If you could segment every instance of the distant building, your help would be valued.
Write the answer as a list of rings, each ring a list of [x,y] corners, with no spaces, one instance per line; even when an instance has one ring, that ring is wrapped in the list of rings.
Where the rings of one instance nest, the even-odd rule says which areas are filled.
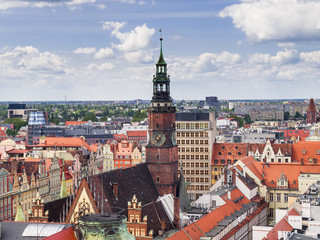
[[[315,105],[314,101],[311,97],[307,113],[307,123],[311,123],[310,124],[318,122],[317,121],[318,115]]]
[[[30,112],[34,112],[38,110],[36,109],[28,109],[26,108],[26,104],[12,103],[10,103],[8,107],[8,118],[20,118],[25,121],[26,121],[28,117]]]

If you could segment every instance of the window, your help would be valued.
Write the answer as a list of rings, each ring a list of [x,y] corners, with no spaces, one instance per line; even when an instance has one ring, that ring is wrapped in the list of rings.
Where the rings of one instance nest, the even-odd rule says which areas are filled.
[[[281,202],[281,194],[278,193],[277,196],[277,202]]]
[[[274,213],[273,215],[274,210],[275,209],[271,208],[269,210],[269,217],[272,218],[274,217]]]
[[[284,194],[284,202],[286,202],[287,204],[288,200],[288,194]]]
[[[274,201],[274,198],[273,193],[270,193],[269,197],[269,201],[272,202]]]

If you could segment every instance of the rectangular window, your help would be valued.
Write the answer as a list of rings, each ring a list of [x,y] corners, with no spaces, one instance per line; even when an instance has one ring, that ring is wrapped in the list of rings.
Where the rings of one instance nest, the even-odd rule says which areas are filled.
[[[278,193],[277,196],[277,202],[281,202],[281,194]]]
[[[275,194],[271,193],[269,195],[269,201],[272,202],[274,201],[274,195]]]
[[[286,202],[287,204],[288,200],[288,194],[284,194],[284,202]]]

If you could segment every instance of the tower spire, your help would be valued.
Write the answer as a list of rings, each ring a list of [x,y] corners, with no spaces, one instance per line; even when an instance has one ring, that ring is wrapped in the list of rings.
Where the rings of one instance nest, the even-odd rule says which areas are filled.
[[[153,94],[152,101],[153,103],[157,102],[157,105],[162,102],[163,103],[167,103],[172,102],[172,100],[170,96],[170,79],[168,75],[167,74],[167,64],[164,59],[163,54],[162,43],[163,39],[161,35],[160,40],[160,53],[159,58],[156,64],[156,75],[154,75],[153,80]],[[162,32],[161,28],[160,30],[160,34]]]

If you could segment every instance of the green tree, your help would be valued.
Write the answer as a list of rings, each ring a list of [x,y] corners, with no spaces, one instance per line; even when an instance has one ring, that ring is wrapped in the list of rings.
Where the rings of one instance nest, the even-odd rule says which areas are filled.
[[[91,120],[93,122],[98,122],[98,120],[96,116],[91,112],[83,118],[82,121],[87,121]]]
[[[303,118],[303,117],[297,110],[294,117],[295,118]]]
[[[252,122],[250,115],[246,114],[244,117],[244,120],[246,124],[251,124]]]
[[[284,120],[288,120],[290,117],[290,113],[287,111],[285,111],[284,114]]]
[[[13,124],[14,126],[14,130],[19,131],[22,126],[26,126],[27,124],[27,122],[19,118],[9,118],[5,120],[4,123],[9,124]]]
[[[15,136],[19,133],[18,132],[12,129],[7,129],[6,132],[7,135],[10,136]]]

